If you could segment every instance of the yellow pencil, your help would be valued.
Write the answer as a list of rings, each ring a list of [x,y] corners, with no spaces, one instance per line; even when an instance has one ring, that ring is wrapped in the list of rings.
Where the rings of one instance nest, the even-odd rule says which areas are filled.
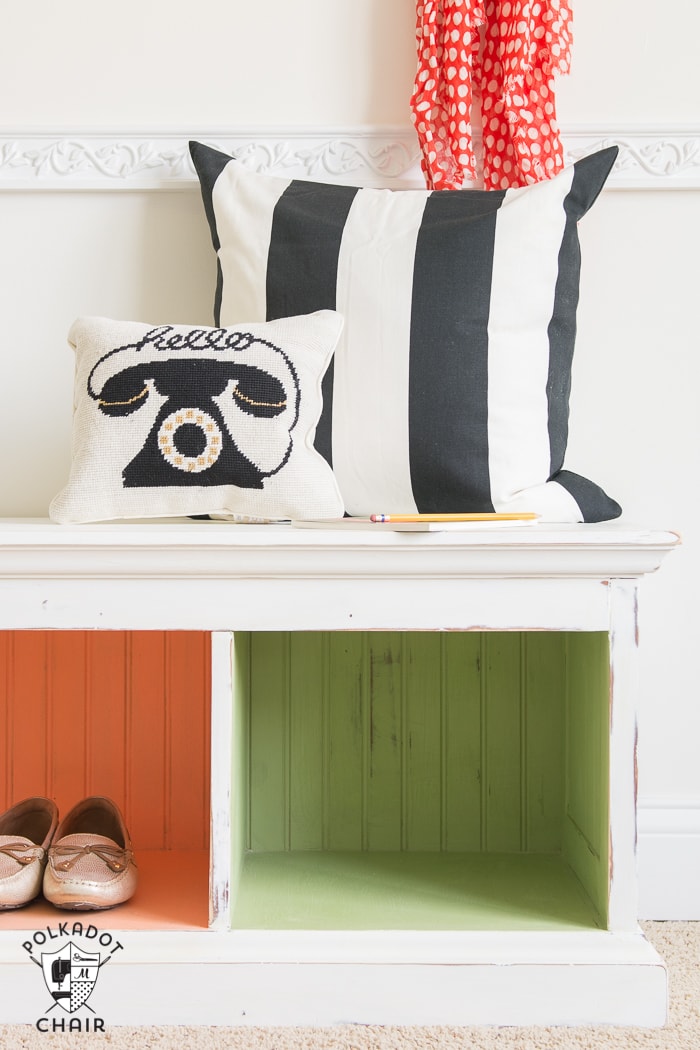
[[[403,515],[399,514],[370,514],[370,521],[377,523],[400,523],[480,521],[527,520],[533,520],[539,518],[538,514],[530,512],[508,513],[485,512],[481,513],[448,513]]]

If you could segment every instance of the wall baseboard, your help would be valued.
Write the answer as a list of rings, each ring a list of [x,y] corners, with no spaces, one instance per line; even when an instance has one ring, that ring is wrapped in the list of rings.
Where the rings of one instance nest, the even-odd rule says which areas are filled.
[[[401,187],[423,187],[416,138],[411,125],[358,127],[195,129],[64,129],[0,128],[0,191],[57,190],[167,190],[190,189],[197,184],[187,149],[188,138],[197,139],[237,155],[253,170],[325,181]],[[700,189],[700,127],[676,126],[593,127],[576,126],[562,129],[562,138],[568,163],[612,143],[620,146],[620,155],[608,183],[608,189]]]
[[[638,818],[639,918],[655,920],[700,920],[700,800],[668,799],[640,799]]]

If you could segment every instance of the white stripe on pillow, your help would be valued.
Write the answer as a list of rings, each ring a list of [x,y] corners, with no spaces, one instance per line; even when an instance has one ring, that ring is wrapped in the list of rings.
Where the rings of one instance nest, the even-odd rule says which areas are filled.
[[[336,309],[346,318],[344,337],[335,358],[332,412],[333,424],[333,467],[348,508],[373,506],[378,513],[388,506],[396,513],[417,513],[410,477],[408,418],[409,353],[414,254],[426,199],[423,193],[399,195],[383,190],[367,190],[356,196],[344,228],[338,264]],[[380,298],[385,308],[379,312],[372,305]]]
[[[558,257],[567,217],[561,204],[570,188],[574,169],[567,169],[559,179],[538,184],[534,193],[529,188],[507,192],[496,217],[488,338],[488,460],[492,500],[496,503],[506,502],[514,496],[513,480],[518,479],[519,489],[534,486],[549,476],[551,455],[548,428],[547,384],[550,358],[549,333],[540,318],[551,318],[558,271]],[[524,264],[523,244],[531,251],[536,243],[538,266]]]
[[[262,179],[238,165],[229,164],[223,170],[215,186],[212,197],[220,236],[219,261],[225,278],[221,303],[221,317],[244,317],[246,321],[266,320],[266,279],[268,254],[275,206],[291,180]],[[241,206],[232,212],[225,206],[225,201],[233,194]],[[239,237],[247,244],[245,255],[241,255],[237,248]]]
[[[554,522],[575,522],[581,520],[581,509],[574,498],[564,486],[554,480],[519,491],[507,500],[494,500],[494,510],[500,513],[529,512],[534,505],[543,520]]]

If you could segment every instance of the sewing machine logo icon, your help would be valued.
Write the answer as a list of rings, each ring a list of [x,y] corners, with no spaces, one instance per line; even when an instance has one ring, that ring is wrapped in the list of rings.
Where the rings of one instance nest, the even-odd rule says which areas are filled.
[[[69,941],[53,953],[42,952],[41,957],[41,966],[47,988],[56,1003],[69,1013],[73,1013],[86,1003],[93,991],[99,972],[101,962],[99,953],[88,953],[77,947],[73,941]]]

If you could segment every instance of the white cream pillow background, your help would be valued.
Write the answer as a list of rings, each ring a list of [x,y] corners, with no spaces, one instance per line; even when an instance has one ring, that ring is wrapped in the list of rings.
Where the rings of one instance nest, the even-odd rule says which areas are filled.
[[[211,515],[282,520],[342,517],[345,510],[335,476],[313,444],[322,405],[321,383],[342,330],[342,315],[331,310],[260,323],[231,325],[225,329],[177,325],[160,326],[95,317],[78,318],[67,337],[75,353],[75,388],[70,480],[50,503],[49,517],[57,523],[77,523],[124,518]],[[190,455],[179,456],[164,434],[175,435],[181,425],[192,447]],[[248,476],[231,478],[221,466],[233,460],[243,464]],[[218,393],[201,376],[227,375]],[[255,395],[256,384],[273,395]],[[223,443],[229,458],[220,454]]]

